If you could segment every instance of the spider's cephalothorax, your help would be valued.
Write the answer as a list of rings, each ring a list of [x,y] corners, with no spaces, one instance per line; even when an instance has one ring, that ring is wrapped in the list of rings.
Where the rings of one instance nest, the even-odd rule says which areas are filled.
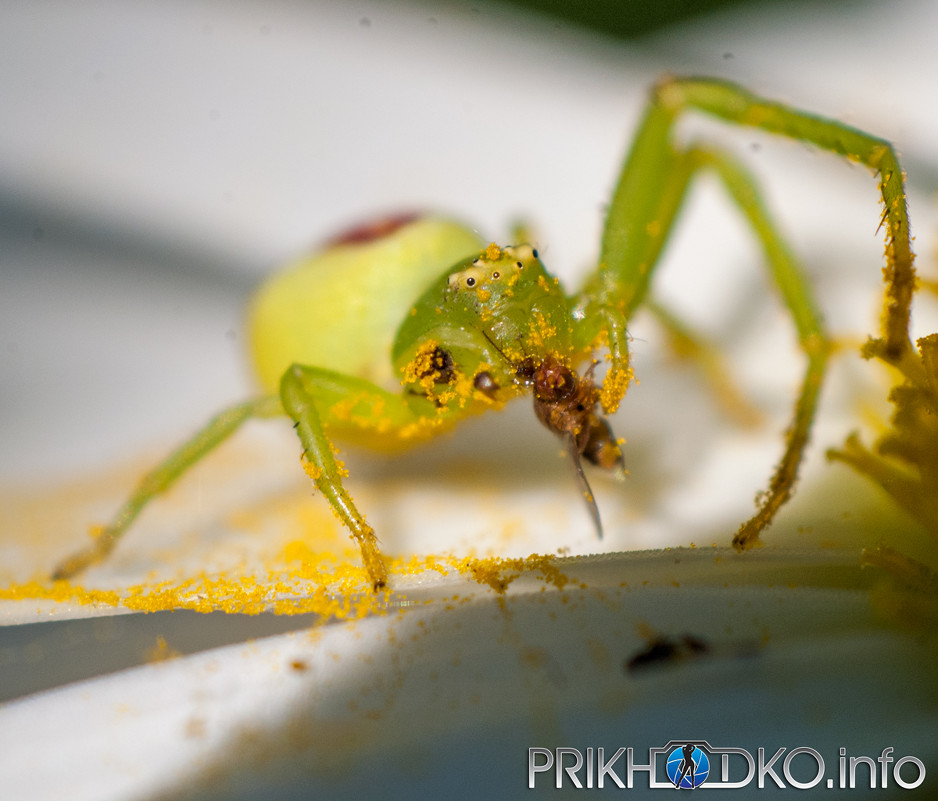
[[[492,245],[453,266],[423,293],[399,329],[392,356],[408,393],[425,396],[443,410],[506,402],[529,389],[535,365],[550,357],[565,364],[580,355],[574,345],[574,324],[565,295],[540,261],[536,250],[528,245],[506,247]]]
[[[570,454],[597,527],[601,531],[592,495],[580,464],[581,457],[605,469],[622,471],[623,454],[605,419],[598,413],[602,392],[592,379],[592,366],[580,376],[574,365],[592,354],[556,278],[549,275],[531,245],[505,247],[492,246],[456,265],[427,290],[399,331],[397,342],[411,342],[411,347],[394,355],[401,365],[406,391],[426,398],[437,407],[441,424],[449,411],[502,403],[531,391],[536,417],[563,441]]]

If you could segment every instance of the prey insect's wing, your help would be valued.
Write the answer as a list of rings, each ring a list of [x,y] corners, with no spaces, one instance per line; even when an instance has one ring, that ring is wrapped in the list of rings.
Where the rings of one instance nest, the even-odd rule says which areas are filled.
[[[599,510],[592,491],[583,469],[579,451],[577,447],[576,440],[572,433],[567,433],[562,438],[571,460],[578,483],[585,501],[598,538],[602,540],[603,532]]]

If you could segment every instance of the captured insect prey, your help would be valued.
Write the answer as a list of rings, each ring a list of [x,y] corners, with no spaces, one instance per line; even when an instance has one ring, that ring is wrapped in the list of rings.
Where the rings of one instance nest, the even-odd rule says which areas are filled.
[[[559,438],[573,462],[575,476],[598,535],[602,534],[600,514],[587,477],[594,469],[623,477],[626,455],[611,420],[631,383],[628,324],[639,307],[650,302],[650,283],[689,186],[698,173],[708,172],[719,180],[756,236],[772,281],[791,319],[806,363],[779,458],[752,517],[741,524],[732,541],[739,551],[753,546],[791,495],[810,435],[831,347],[810,285],[798,259],[775,226],[745,165],[715,144],[680,141],[675,122],[688,113],[699,113],[815,145],[875,171],[884,208],[886,296],[880,338],[867,345],[884,361],[901,365],[913,354],[907,327],[914,280],[903,173],[890,143],[839,123],[758,97],[740,86],[713,79],[665,77],[655,86],[609,203],[597,263],[578,291],[568,294],[541,259],[534,243],[488,244],[467,225],[431,215],[400,215],[354,229],[267,279],[252,299],[249,311],[251,352],[260,386],[259,395],[221,412],[144,477],[109,525],[100,528],[91,544],[58,565],[54,577],[70,578],[108,555],[145,507],[249,419],[287,417],[296,430],[304,469],[360,549],[366,584],[376,591],[389,586],[390,578],[376,535],[344,485],[345,469],[336,456],[336,441],[382,451],[400,451],[449,430],[468,417],[499,409],[518,396],[531,396],[536,418]]]

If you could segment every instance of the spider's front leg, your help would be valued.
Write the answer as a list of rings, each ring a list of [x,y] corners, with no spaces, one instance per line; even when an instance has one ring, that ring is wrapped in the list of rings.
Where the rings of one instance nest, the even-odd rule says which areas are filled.
[[[668,79],[657,86],[623,170],[606,220],[599,271],[583,291],[580,302],[585,318],[613,307],[627,320],[646,297],[651,276],[693,176],[701,169],[713,170],[750,224],[763,249],[775,284],[792,316],[800,344],[807,357],[807,367],[786,438],[785,451],[754,516],[742,525],[733,542],[739,550],[753,546],[792,492],[814,418],[830,346],[804,272],[772,222],[747,171],[729,155],[704,146],[679,144],[674,137],[674,121],[687,110],[699,110],[730,122],[756,127],[815,145],[867,165],[879,174],[879,186],[885,206],[883,221],[887,234],[887,290],[883,316],[883,336],[868,349],[901,368],[911,364],[907,325],[914,280],[903,177],[893,148],[886,142],[838,123],[759,98],[740,87],[716,80]]]
[[[418,396],[392,394],[366,380],[320,368],[294,364],[283,375],[280,386],[281,402],[284,410],[292,419],[303,449],[304,468],[360,548],[364,567],[373,590],[385,588],[389,579],[374,531],[359,511],[341,481],[346,471],[337,459],[325,428],[341,431],[354,437],[364,437],[373,444],[383,439],[404,444],[430,436],[439,425],[439,416],[431,403]]]

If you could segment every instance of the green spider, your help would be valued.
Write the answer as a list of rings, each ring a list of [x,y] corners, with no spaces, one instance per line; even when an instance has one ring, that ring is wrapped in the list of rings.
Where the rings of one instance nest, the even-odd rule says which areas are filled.
[[[373,531],[342,484],[344,469],[335,456],[332,438],[376,448],[401,449],[434,436],[471,415],[499,407],[519,395],[532,394],[537,418],[563,439],[574,458],[582,487],[598,529],[600,521],[580,464],[580,456],[607,470],[621,470],[622,452],[604,416],[614,413],[630,382],[627,323],[648,295],[649,283],[692,177],[702,169],[716,174],[761,242],[772,277],[793,320],[807,363],[781,459],[753,517],[742,524],[733,541],[739,550],[751,547],[791,494],[815,413],[830,346],[803,270],[770,220],[749,172],[729,155],[705,144],[680,144],[673,133],[676,119],[689,109],[807,142],[866,165],[878,173],[886,226],[886,292],[882,338],[875,341],[875,354],[896,365],[912,357],[907,328],[914,277],[902,170],[890,144],[842,124],[756,97],[741,87],[720,80],[664,78],[655,88],[608,209],[598,266],[578,293],[566,294],[529,244],[484,247],[467,228],[442,220],[397,220],[378,230],[359,230],[271,279],[258,292],[251,311],[251,339],[264,395],[225,410],[142,479],[111,525],[100,530],[91,544],[58,566],[55,578],[68,578],[106,556],[146,504],[249,418],[289,415],[300,439],[305,469],[359,546],[370,584],[376,590],[388,585],[387,571]],[[600,384],[593,380],[597,352],[605,352],[608,366]]]

